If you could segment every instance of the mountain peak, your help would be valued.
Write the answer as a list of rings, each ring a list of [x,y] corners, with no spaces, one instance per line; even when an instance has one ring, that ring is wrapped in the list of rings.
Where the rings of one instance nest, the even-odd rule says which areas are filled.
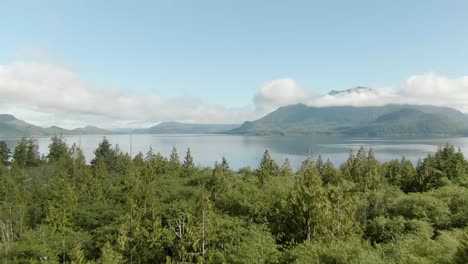
[[[374,91],[372,88],[360,86],[359,86],[345,90],[340,90],[342,91],[337,90],[333,90],[328,93],[328,95],[334,96],[342,94],[346,94],[359,93],[357,94],[364,93],[372,92]]]
[[[0,122],[7,122],[17,120],[13,115],[7,114],[0,114]]]

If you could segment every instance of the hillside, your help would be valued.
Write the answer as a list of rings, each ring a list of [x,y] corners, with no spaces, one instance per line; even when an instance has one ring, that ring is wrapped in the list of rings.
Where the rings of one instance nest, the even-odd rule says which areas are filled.
[[[83,128],[78,128],[71,130],[66,129],[55,126],[45,128],[33,125],[23,121],[16,118],[12,115],[6,114],[0,114],[0,137],[20,137],[43,136],[51,136],[56,134],[69,135],[75,135],[98,134],[112,134],[112,132],[107,130],[91,126],[87,126]]]
[[[301,104],[279,107],[277,110],[255,121],[245,123],[239,128],[228,131],[233,134],[267,135],[278,134],[282,135],[289,134],[321,134],[367,136],[425,135],[457,135],[466,134],[468,126],[468,119],[466,115],[454,109],[444,107],[411,105],[393,105],[362,107],[341,106],[331,107],[312,107]]]
[[[164,122],[149,128],[143,129],[138,129],[134,131],[134,133],[143,134],[199,134],[222,133],[239,127],[239,125],[229,124],[193,124],[174,122]]]

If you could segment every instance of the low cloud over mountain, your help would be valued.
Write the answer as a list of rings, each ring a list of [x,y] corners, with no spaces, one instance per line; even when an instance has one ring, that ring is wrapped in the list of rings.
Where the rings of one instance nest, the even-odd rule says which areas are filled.
[[[277,80],[273,81],[262,87],[255,97],[255,102],[269,102],[269,108],[271,109],[288,104],[299,103],[303,103],[312,106],[318,106],[322,107],[331,106],[377,106],[389,104],[424,104],[440,106],[445,106],[457,109],[463,112],[468,112],[468,76],[464,76],[454,79],[452,79],[432,73],[416,75],[410,77],[399,85],[389,88],[377,88],[357,87],[342,91],[338,91],[334,90],[327,94],[319,95],[296,84],[294,80],[289,79]],[[288,97],[284,97],[285,93]]]

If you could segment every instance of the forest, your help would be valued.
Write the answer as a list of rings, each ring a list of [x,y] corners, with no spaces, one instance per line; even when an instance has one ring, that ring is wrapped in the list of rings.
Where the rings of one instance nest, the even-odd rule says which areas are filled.
[[[35,139],[21,138],[14,149],[9,150],[5,142],[0,141],[0,263],[313,263],[417,263],[421,264],[468,263],[468,163],[461,151],[450,145],[441,146],[437,152],[421,159],[416,165],[405,159],[379,163],[372,150],[361,149],[350,153],[347,160],[338,167],[311,152],[307,155],[300,168],[294,170],[288,160],[278,165],[266,150],[257,168],[230,169],[228,160],[223,157],[211,167],[196,166],[189,148],[180,155],[174,147],[170,157],[164,157],[155,149],[132,157],[104,138],[95,149],[95,158],[87,163],[81,149],[75,145],[69,145],[61,136],[53,136],[47,155],[40,155]]]

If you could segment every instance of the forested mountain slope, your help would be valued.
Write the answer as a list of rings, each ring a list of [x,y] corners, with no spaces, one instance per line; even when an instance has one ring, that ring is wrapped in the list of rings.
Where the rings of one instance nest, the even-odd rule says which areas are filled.
[[[42,136],[63,135],[73,135],[96,134],[112,134],[111,131],[91,126],[87,126],[83,128],[79,128],[70,130],[54,126],[46,128],[33,125],[23,121],[16,118],[12,115],[6,114],[0,114],[0,137],[21,137]]]
[[[220,133],[225,132],[231,130],[240,126],[241,125],[229,124],[196,124],[173,122],[164,122],[159,124],[158,124],[149,128],[144,129],[140,129],[134,130],[134,133],[145,134],[205,134]]]
[[[393,105],[362,107],[343,106],[329,107],[315,107],[298,104],[278,108],[278,109],[262,118],[251,122],[246,122],[239,128],[228,131],[234,134],[255,134],[259,135],[266,134],[328,134],[362,136],[423,135],[462,135],[468,132],[468,119],[466,115],[457,110],[444,107],[413,105]]]

